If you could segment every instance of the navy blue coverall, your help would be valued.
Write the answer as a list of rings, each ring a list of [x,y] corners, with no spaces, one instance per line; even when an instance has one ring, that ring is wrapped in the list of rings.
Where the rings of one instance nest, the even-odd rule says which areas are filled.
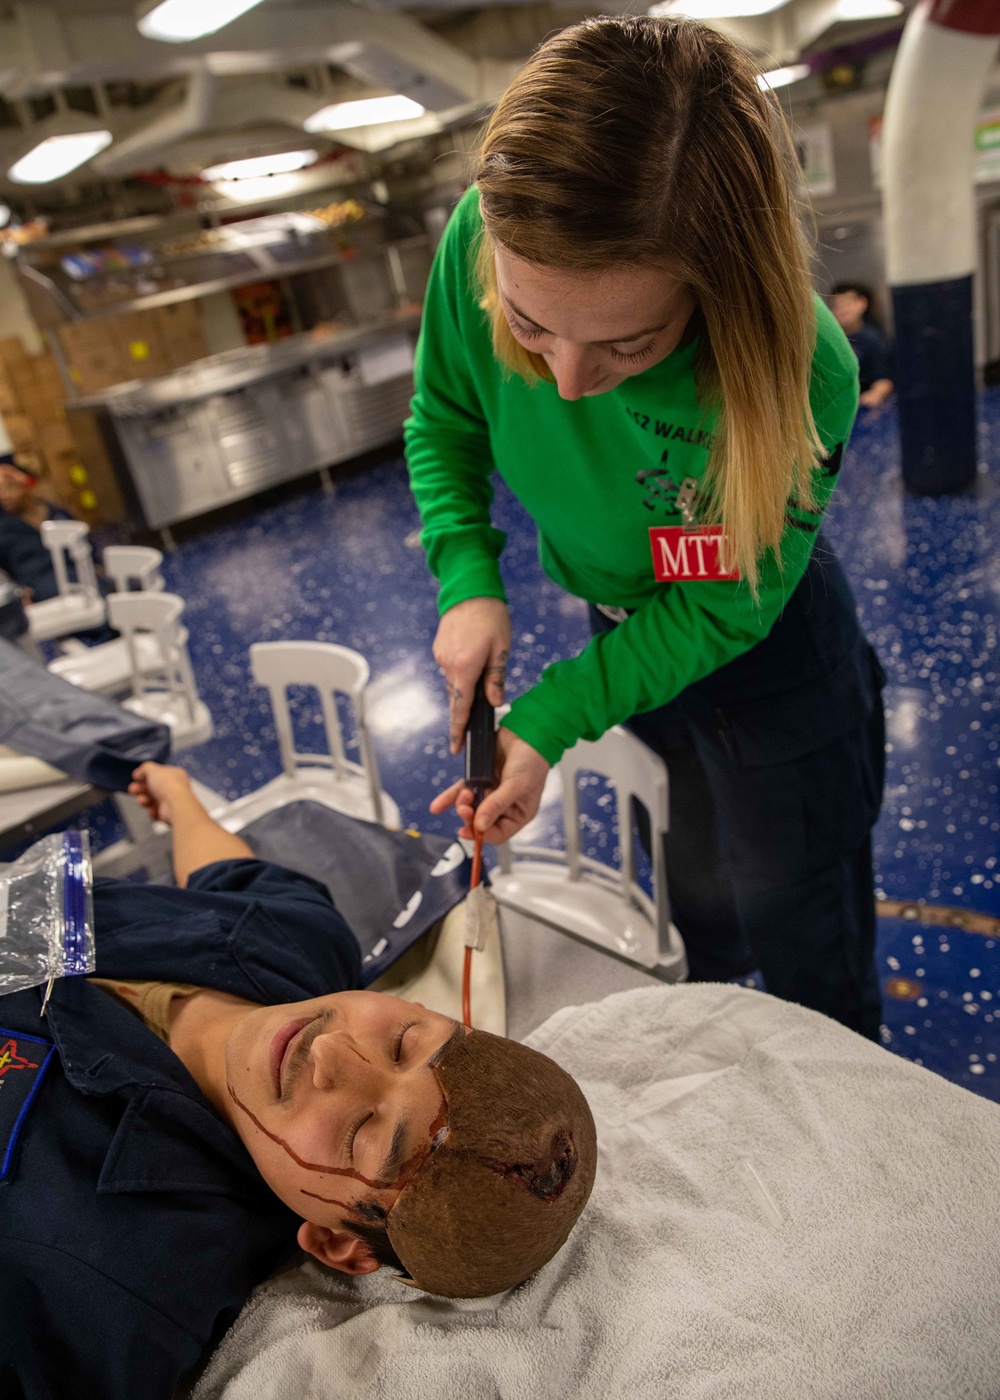
[[[751,649],[689,687],[669,704],[632,718],[626,726],[665,759],[669,774],[670,830],[664,841],[671,914],[686,944],[691,980],[723,981],[758,968],[770,993],[821,1012],[878,1041],[882,1005],[874,960],[876,925],[870,833],[881,806],[884,775],[883,671],[859,627],[850,586],[826,539],[820,533],[804,574],[770,633]],[[616,624],[591,608],[592,628],[598,632]],[[649,822],[636,813],[645,845]]]
[[[18,516],[0,508],[0,568],[20,586],[30,588],[32,592],[32,601],[42,601],[57,597],[58,591],[51,555],[42,540],[40,530]],[[55,521],[73,520],[73,516],[63,508],[49,504],[48,519]]]
[[[39,988],[0,997],[0,1344],[0,1400],[166,1400],[231,1325],[250,1291],[293,1251],[298,1220],[268,1189],[237,1135],[219,1118],[178,1057],[135,1016],[83,977],[57,981],[44,1020]],[[107,978],[179,981],[218,989],[260,1004],[281,1004],[360,986],[360,957],[356,942],[322,884],[264,861],[220,861],[194,872],[186,889],[97,880],[94,893],[98,975]]]

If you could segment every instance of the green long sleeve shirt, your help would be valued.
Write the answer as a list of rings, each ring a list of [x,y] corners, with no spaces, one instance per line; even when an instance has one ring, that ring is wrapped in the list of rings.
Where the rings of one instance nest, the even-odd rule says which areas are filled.
[[[648,528],[683,523],[676,504],[677,487],[688,478],[703,478],[716,416],[698,404],[693,366],[696,342],[680,346],[666,359],[599,396],[565,402],[547,381],[530,386],[516,376],[505,377],[493,354],[489,325],[480,307],[469,251],[481,225],[476,188],[464,195],[445,231],[429,280],[416,363],[416,392],[405,428],[408,465],[430,569],[440,582],[439,611],[475,597],[505,598],[499,563],[506,536],[491,525],[492,473],[496,469],[538,525],[540,559],[547,575],[567,591],[591,602],[634,610],[620,626],[591,640],[578,657],[549,664],[539,682],[514,702],[503,723],[553,763],[579,738],[595,739],[615,724],[666,703],[690,686],[766,637],[805,569],[820,521],[834,487],[839,454],[814,474],[815,512],[789,505],[780,569],[771,551],[762,558],[757,599],[743,581],[655,581]],[[858,407],[858,370],[850,345],[826,306],[817,298],[817,335],[809,397],[820,437],[829,453],[846,442]]]

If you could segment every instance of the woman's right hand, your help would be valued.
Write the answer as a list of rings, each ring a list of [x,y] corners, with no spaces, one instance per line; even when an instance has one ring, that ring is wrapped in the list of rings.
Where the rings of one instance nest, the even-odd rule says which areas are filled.
[[[467,599],[447,610],[441,618],[433,646],[433,654],[444,675],[449,702],[450,716],[449,736],[451,754],[457,754],[463,744],[476,684],[482,675],[485,679],[487,700],[497,707],[504,702],[506,668],[510,653],[511,627],[508,608],[502,600],[489,597]]]

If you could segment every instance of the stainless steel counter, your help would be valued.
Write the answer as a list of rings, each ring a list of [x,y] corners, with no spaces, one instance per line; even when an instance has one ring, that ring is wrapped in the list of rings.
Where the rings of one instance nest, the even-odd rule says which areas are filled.
[[[269,486],[330,466],[398,437],[412,395],[412,360],[420,313],[410,311],[358,329],[324,335],[309,333],[272,344],[218,354],[160,379],[127,384],[72,401],[67,407],[106,413],[141,516],[135,523],[162,529]]]

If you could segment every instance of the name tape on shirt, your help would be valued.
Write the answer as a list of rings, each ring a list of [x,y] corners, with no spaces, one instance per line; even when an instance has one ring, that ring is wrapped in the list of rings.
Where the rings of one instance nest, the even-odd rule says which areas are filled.
[[[656,580],[662,582],[685,581],[719,581],[738,580],[741,576],[729,557],[728,542],[721,525],[692,528],[681,526],[651,527],[649,531]]]
[[[0,1182],[10,1174],[18,1139],[56,1049],[51,1041],[0,1028]]]

